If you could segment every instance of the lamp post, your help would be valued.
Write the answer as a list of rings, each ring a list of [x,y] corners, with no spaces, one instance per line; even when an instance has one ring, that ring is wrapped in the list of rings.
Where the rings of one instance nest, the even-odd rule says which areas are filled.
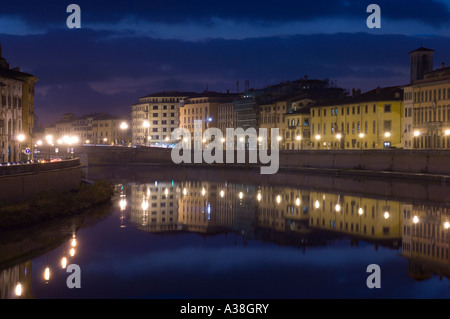
[[[413,135],[414,137],[414,146],[415,148],[419,148],[419,140],[418,138],[420,135],[421,134],[420,131],[414,131]]]
[[[341,142],[342,136],[339,132],[336,136],[337,140],[338,138],[339,144],[339,149],[341,149]]]
[[[143,126],[146,131],[144,142],[145,145],[147,146],[148,141],[149,137],[149,131],[150,123],[148,121],[144,121],[143,124]]]
[[[127,131],[129,127],[127,123],[126,122],[122,122],[120,126],[120,128],[122,131],[122,141],[126,141],[125,140],[126,131]]]
[[[384,136],[386,139],[390,139],[391,135],[391,133],[389,132],[385,132]],[[386,142],[389,143],[389,146],[392,146],[390,141]]]
[[[360,148],[362,151],[362,139],[364,138],[364,134],[362,133],[359,134],[360,140]]]
[[[19,140],[19,160],[20,160],[22,156],[22,152],[21,145],[24,140],[25,140],[25,136],[24,134],[19,134],[17,137],[18,142]]]

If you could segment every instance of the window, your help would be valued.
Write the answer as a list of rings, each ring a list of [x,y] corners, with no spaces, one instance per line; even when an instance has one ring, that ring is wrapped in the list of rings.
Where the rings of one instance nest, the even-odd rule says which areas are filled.
[[[384,107],[384,113],[390,113],[391,111],[391,105],[389,104],[385,104]]]
[[[153,110],[158,110],[158,106],[156,105],[154,105],[153,108]]]
[[[153,117],[158,117],[158,113],[153,113]]]
[[[391,130],[392,121],[390,120],[385,120],[384,123],[384,131],[386,132],[390,132]]]

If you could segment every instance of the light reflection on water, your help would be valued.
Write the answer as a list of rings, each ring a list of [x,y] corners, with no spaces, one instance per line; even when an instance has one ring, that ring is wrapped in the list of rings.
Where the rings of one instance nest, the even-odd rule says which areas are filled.
[[[450,203],[428,203],[396,200],[386,196],[371,196],[265,184],[188,180],[149,180],[145,182],[125,182],[116,185],[117,193],[109,216],[89,225],[83,225],[43,254],[27,260],[25,256],[17,263],[0,271],[0,298],[347,298],[448,298],[450,271],[448,223],[450,219]],[[79,264],[82,272],[82,289],[69,290],[66,285],[67,273],[65,269],[71,263]],[[380,265],[382,270],[382,289],[368,289],[366,266],[374,263]]]

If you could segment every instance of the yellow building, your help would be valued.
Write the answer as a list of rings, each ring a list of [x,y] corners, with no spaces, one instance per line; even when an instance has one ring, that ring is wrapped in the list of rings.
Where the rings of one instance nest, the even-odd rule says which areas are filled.
[[[401,147],[401,141],[403,130],[403,90],[399,87],[388,87],[386,88],[378,88],[362,94],[356,92],[351,96],[338,100],[336,100],[332,103],[321,104],[311,107],[311,136],[313,149],[380,149],[392,147]]]
[[[315,101],[308,99],[303,99],[301,100],[295,101],[291,104],[290,109],[285,116],[286,124],[284,140],[284,148],[287,150],[304,150],[311,149],[311,127],[310,122],[311,118],[310,113],[310,107],[315,104]]]
[[[425,48],[420,48],[410,52],[411,60],[411,84],[405,88],[405,105],[409,106],[404,110],[410,120],[412,129],[405,128],[406,134],[404,141],[409,148],[424,149],[450,149],[450,67],[446,67],[443,63],[440,68],[433,70],[433,50]]]

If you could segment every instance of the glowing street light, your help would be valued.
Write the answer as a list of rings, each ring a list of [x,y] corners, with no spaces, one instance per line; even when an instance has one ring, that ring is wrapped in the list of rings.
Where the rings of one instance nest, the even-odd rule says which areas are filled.
[[[337,139],[341,140],[342,136],[339,132],[336,136]]]
[[[23,290],[22,285],[19,281],[16,286],[15,291],[16,296],[20,297],[21,295],[22,297]]]
[[[61,265],[62,269],[66,269],[67,265],[67,258],[65,257],[64,256],[61,260]]]
[[[122,122],[120,125],[120,129],[125,130],[127,130],[129,126],[128,125],[126,122]]]
[[[387,132],[383,135],[387,138],[391,137],[391,133],[389,132]]]
[[[389,211],[388,213],[387,210],[384,214],[384,218],[387,219],[390,217]]]
[[[413,223],[416,224],[420,221],[419,220],[418,216],[414,216],[413,219]]]
[[[450,134],[450,129],[446,130],[445,131],[445,136],[449,136]]]
[[[44,271],[44,279],[47,283],[50,279],[50,275],[51,276],[50,272],[50,268],[47,266]]]
[[[444,224],[444,228],[448,230],[450,228],[450,224],[447,220]]]
[[[279,194],[276,198],[277,205],[278,204],[282,203],[281,202],[281,197]]]
[[[340,212],[341,210],[341,206],[339,203],[335,205],[335,208],[336,212]]]
[[[25,135],[23,134],[19,134],[17,138],[17,139],[19,142],[23,142],[25,139]]]
[[[320,208],[320,204],[318,200],[316,200],[314,205],[316,209],[319,209]]]
[[[359,215],[363,215],[364,211],[363,208],[359,208],[358,213]]]
[[[420,134],[420,131],[414,131],[413,135],[416,137],[420,136],[421,132]]]

